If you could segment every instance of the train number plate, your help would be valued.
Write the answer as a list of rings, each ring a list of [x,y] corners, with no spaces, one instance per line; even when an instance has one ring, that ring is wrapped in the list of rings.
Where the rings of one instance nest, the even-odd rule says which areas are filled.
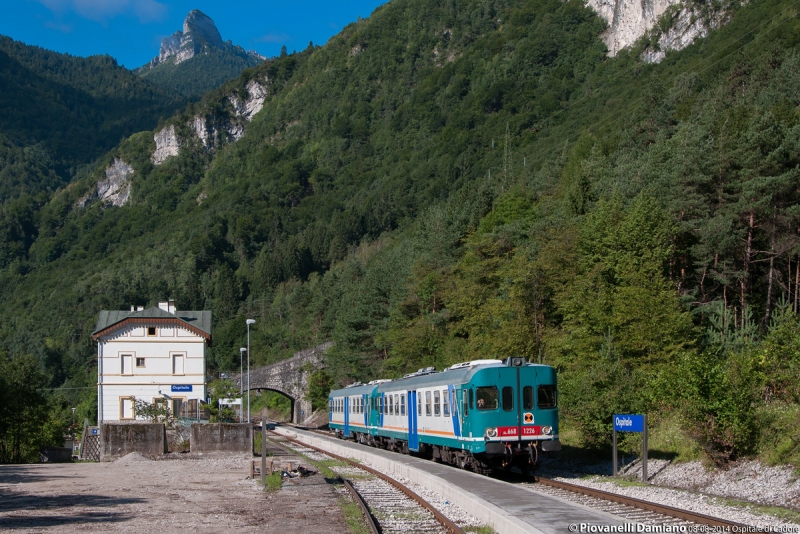
[[[497,427],[497,438],[518,437],[520,434],[520,428],[516,426],[510,426],[506,427]],[[529,426],[521,428],[522,436],[532,436],[541,435],[541,426]]]

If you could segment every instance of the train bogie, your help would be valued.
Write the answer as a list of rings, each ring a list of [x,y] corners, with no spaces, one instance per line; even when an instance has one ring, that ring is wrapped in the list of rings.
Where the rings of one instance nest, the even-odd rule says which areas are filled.
[[[439,374],[430,368],[397,380],[372,382],[366,385],[356,384],[347,388],[331,392],[329,399],[330,426],[340,437],[399,452],[410,453],[482,472],[495,468],[519,467],[525,471],[535,466],[539,452],[559,450],[556,374],[551,366],[526,364],[522,358],[510,358],[505,362],[498,360],[483,360],[456,365]]]

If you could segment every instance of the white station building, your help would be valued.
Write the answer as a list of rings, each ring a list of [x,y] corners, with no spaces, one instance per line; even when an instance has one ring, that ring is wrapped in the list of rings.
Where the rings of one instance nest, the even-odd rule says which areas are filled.
[[[134,420],[134,401],[138,399],[151,403],[168,402],[170,416],[196,417],[202,401],[206,400],[206,349],[211,343],[211,311],[176,311],[172,300],[147,309],[141,307],[127,311],[104,310],[99,313],[97,325],[91,337],[97,342],[98,358],[98,424],[111,421]]]

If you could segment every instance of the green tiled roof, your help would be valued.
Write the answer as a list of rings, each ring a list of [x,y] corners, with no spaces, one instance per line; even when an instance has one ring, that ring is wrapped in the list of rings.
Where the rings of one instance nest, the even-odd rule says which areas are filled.
[[[137,318],[138,319],[144,319],[151,318],[155,319],[176,318],[190,326],[202,331],[210,336],[211,334],[211,323],[212,311],[176,311],[174,314],[157,307],[152,307],[147,309],[138,311],[102,310],[99,312],[98,319],[93,335],[127,319]]]

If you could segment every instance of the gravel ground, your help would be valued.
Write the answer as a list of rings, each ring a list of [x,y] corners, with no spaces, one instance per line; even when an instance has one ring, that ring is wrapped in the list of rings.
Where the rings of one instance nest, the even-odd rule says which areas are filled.
[[[327,533],[339,534],[348,530],[338,503],[342,495],[320,475],[286,481],[281,490],[266,494],[255,481],[248,479],[250,459],[243,456],[207,457],[201,458],[180,454],[156,462],[134,452],[114,462],[103,463],[0,465],[0,530],[12,529],[17,532],[129,532],[134,533],[179,531],[204,533],[235,532]]]
[[[384,473],[386,475],[396,480],[410,489],[429,503],[448,519],[462,528],[483,526],[481,522],[473,516],[458,506],[446,500],[437,492],[428,489],[414,482],[394,474]],[[378,466],[364,461],[363,464],[373,469],[381,471]]]
[[[790,520],[763,513],[754,506],[733,505],[725,499],[746,501],[765,506],[786,508],[800,512],[800,480],[792,466],[768,467],[755,460],[742,461],[733,465],[727,470],[714,469],[709,471],[698,461],[674,464],[664,460],[650,460],[648,464],[649,486],[622,484],[610,480],[611,462],[584,464],[551,459],[544,462],[539,474],[572,483],[577,484],[697,512],[763,528],[779,526],[788,527],[789,532],[800,532],[800,524],[795,517]],[[635,461],[619,472],[629,480],[641,480],[641,462]]]

